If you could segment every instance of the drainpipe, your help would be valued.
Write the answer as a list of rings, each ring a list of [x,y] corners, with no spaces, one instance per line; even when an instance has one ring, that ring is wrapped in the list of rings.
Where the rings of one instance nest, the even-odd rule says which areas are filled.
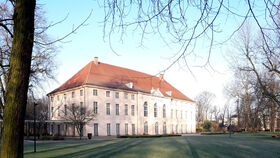
[[[139,135],[138,129],[139,127],[138,121],[139,119],[139,109],[138,111],[139,102],[138,98],[139,96],[139,92],[137,92],[137,98],[136,96],[137,100],[137,135]]]

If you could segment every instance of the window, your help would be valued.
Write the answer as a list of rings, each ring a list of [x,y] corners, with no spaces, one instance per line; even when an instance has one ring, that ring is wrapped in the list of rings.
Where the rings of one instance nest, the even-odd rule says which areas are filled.
[[[146,101],[144,104],[144,117],[147,117],[148,115],[148,106]]]
[[[183,125],[181,123],[181,133],[183,133]]]
[[[176,110],[175,117],[178,118],[177,115],[177,111],[179,110]]]
[[[65,127],[65,131],[64,132],[65,136],[68,135],[68,124],[66,122]]]
[[[54,126],[55,125],[51,124],[51,134],[54,135]]]
[[[166,118],[166,105],[164,103],[163,108],[163,118]]]
[[[147,120],[144,124],[144,133],[147,134],[148,134],[148,125]]]
[[[156,122],[155,125],[155,134],[158,135],[159,133],[158,126],[158,122]]]
[[[131,94],[131,100],[134,100],[135,97],[134,94]]]
[[[80,90],[80,96],[83,96],[83,90]]]
[[[109,115],[110,115],[110,103],[106,103],[106,114]]]
[[[60,135],[60,125],[57,125],[57,133],[59,137]]]
[[[128,135],[128,124],[126,122],[125,127],[125,135]]]
[[[167,134],[166,129],[166,122],[164,122],[163,125],[163,134]]]
[[[178,123],[176,126],[176,134],[178,134]]]
[[[116,104],[116,115],[119,115],[119,104]]]
[[[118,122],[116,125],[116,135],[119,136],[120,134],[120,124]]]
[[[171,118],[173,118],[173,109],[171,109]]]
[[[106,91],[106,97],[110,97],[110,91]]]
[[[135,124],[132,124],[132,135],[135,135]]]
[[[107,136],[110,136],[111,134],[110,123],[107,123]]]
[[[60,98],[58,94],[57,96],[57,100],[61,99]]]
[[[98,123],[94,123],[94,136],[98,136]]]
[[[85,112],[84,106],[82,101],[81,103],[80,101],[80,106],[81,114],[84,114]]]
[[[67,116],[67,105],[64,105],[64,115]]]
[[[64,94],[64,98],[66,101],[66,94]]]
[[[119,92],[115,92],[115,98],[119,98]]]
[[[97,102],[93,102],[93,110],[94,114],[97,114],[98,112],[98,103]]]
[[[74,115],[74,111],[75,103],[72,103],[71,111]]]
[[[60,115],[60,106],[58,106],[58,110],[57,111],[59,117]]]
[[[53,117],[54,113],[54,107],[51,107],[51,117]]]
[[[131,115],[134,116],[135,114],[135,105],[131,105]]]
[[[98,95],[97,90],[98,89],[93,89],[93,96],[97,96]]]
[[[72,131],[72,135],[75,136],[75,126],[73,124]]]
[[[174,133],[174,125],[172,123],[172,133]]]
[[[128,115],[128,106],[129,105],[125,104],[125,115]]]
[[[128,99],[128,93],[124,93],[124,98],[127,99]]]
[[[53,102],[53,97],[51,97],[51,102]]]
[[[157,117],[157,104],[155,102],[154,107],[154,117]]]
[[[183,111],[181,111],[181,120],[183,117]]]
[[[76,97],[75,96],[75,92],[73,90],[72,94],[72,98]]]

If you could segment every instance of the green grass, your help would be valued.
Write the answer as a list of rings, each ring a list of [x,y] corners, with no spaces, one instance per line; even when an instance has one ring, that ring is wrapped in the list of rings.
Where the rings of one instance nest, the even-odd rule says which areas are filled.
[[[215,158],[222,157],[220,158],[242,157],[247,158],[280,157],[280,139],[275,139],[268,137],[238,137],[234,136],[230,138],[227,136],[194,136],[190,137],[168,137],[156,138],[118,139],[113,140],[75,141],[49,142],[39,143],[37,147],[37,153],[33,153],[33,143],[25,143],[25,158],[38,157],[42,158],[45,157],[52,157],[63,158],[72,157],[70,158],[79,157],[111,157],[124,158],[129,157],[152,158],[166,158],[170,157],[175,158],[183,158],[181,157],[192,158],[211,157]]]
[[[280,132],[274,132],[276,133],[270,132],[237,132],[233,134],[236,136],[268,136],[279,135],[280,133]]]

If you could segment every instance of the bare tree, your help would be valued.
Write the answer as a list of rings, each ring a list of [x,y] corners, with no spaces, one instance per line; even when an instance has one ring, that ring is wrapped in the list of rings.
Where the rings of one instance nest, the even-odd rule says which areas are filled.
[[[61,117],[65,120],[71,122],[76,129],[80,137],[80,140],[83,135],[83,131],[86,124],[87,124],[91,121],[95,119],[96,116],[94,112],[85,106],[83,107],[73,104],[70,106],[66,106],[60,111],[64,114]]]
[[[164,72],[170,68],[171,66],[180,61],[190,70],[188,60],[190,55],[197,55],[194,50],[197,44],[199,39],[206,39],[203,44],[208,46],[209,51],[205,63],[201,66],[210,65],[211,50],[215,46],[223,44],[229,40],[241,27],[247,20],[251,20],[258,29],[259,29],[264,40],[265,45],[271,48],[268,44],[270,39],[271,34],[279,35],[279,2],[270,0],[258,1],[248,0],[244,1],[216,0],[201,0],[197,1],[169,0],[145,1],[141,0],[135,1],[124,1],[110,0],[105,2],[99,2],[100,5],[103,5],[105,17],[104,20],[104,37],[108,37],[110,45],[113,34],[121,34],[120,40],[123,40],[124,34],[130,31],[140,30],[142,33],[140,36],[140,41],[141,45],[145,41],[145,37],[151,35],[158,34],[167,45],[179,44],[178,52],[173,55],[171,60],[171,64],[161,71]],[[227,34],[224,39],[219,38],[219,42],[215,39],[216,35],[225,32],[221,31],[229,25],[225,25],[233,21],[227,19],[236,19],[239,23],[234,26],[231,24],[232,31]],[[276,39],[274,43],[279,43]],[[166,36],[167,32],[170,36]],[[267,66],[271,66],[269,63]]]
[[[35,99],[31,96],[28,97],[28,98],[26,110],[25,120],[33,120],[34,118],[34,105],[35,101],[37,105],[36,108],[36,131],[40,132],[39,133],[39,136],[42,136],[43,134],[47,134],[47,126],[46,121],[49,120],[49,102],[47,97],[42,97],[39,99],[33,100]],[[27,134],[29,134],[29,129],[27,129]],[[29,122],[26,123],[29,124]],[[30,127],[29,125],[28,127]]]
[[[202,125],[204,120],[208,120],[208,114],[210,109],[212,105],[212,102],[215,97],[215,94],[212,93],[207,91],[203,91],[205,92],[201,92],[195,99],[197,108],[197,122],[199,126]]]

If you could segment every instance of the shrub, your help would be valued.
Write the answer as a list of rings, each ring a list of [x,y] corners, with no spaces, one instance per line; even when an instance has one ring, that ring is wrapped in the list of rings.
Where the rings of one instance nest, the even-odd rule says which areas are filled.
[[[210,131],[211,125],[211,121],[207,120],[206,119],[203,123],[203,129],[206,131]]]
[[[88,133],[88,139],[91,139],[92,137],[92,133]]]
[[[196,128],[196,132],[199,133],[200,133],[204,130],[201,128]]]

